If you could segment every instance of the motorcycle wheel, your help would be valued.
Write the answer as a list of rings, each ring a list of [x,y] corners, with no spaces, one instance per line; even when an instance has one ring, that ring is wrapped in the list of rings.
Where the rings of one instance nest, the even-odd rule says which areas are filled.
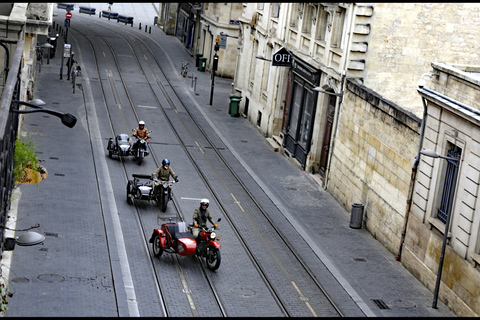
[[[137,164],[140,165],[141,165],[141,164],[143,160],[144,154],[141,152],[140,151],[137,159]]]
[[[220,250],[216,249],[212,247],[207,249],[206,261],[208,269],[212,271],[214,271],[218,269],[220,265],[221,261],[221,255]]]
[[[159,258],[162,254],[163,253],[163,249],[160,245],[160,240],[158,235],[157,233],[154,237],[152,245],[153,252],[155,257]]]
[[[161,202],[161,210],[162,212],[166,212],[168,200],[168,194],[163,193],[161,196],[162,201]]]
[[[133,195],[130,194],[130,191],[132,188],[133,181],[129,180],[127,184],[126,190],[127,194],[127,203],[129,204],[133,204]]]

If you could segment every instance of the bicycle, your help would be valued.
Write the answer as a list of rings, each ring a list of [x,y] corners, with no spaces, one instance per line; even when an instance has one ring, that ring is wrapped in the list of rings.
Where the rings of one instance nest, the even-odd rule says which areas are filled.
[[[187,75],[188,71],[188,67],[189,63],[185,61],[182,61],[181,75],[185,78]]]

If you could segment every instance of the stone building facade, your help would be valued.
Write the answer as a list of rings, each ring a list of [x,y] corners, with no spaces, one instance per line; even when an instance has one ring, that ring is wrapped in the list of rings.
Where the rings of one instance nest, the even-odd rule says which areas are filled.
[[[53,12],[53,3],[2,3],[0,6],[0,33],[5,39],[24,40],[23,69],[21,75],[21,79],[20,100],[27,101],[33,98],[33,92],[36,76],[36,67],[37,63],[36,54],[37,46],[40,37],[44,37],[48,36],[49,28],[52,24]],[[5,58],[4,50],[0,50],[0,57],[3,62]],[[10,53],[14,51],[14,46],[8,45]]]
[[[425,177],[417,175],[418,157],[425,129],[425,109],[417,90],[417,82],[431,67],[432,61],[451,61],[457,64],[472,64],[478,60],[477,40],[480,5],[474,3],[202,3],[195,53],[207,59],[207,71],[211,70],[215,39],[221,38],[217,76],[233,77],[232,94],[241,96],[240,113],[256,126],[271,145],[301,169],[318,176],[323,186],[349,211],[353,203],[364,203],[363,226],[433,291],[435,269],[438,264],[438,242],[430,231],[442,229],[435,219],[422,219],[413,206],[418,199],[413,191]],[[478,315],[478,307],[474,300],[478,293],[474,288],[478,283],[478,218],[471,211],[465,219],[453,218],[459,227],[456,233],[460,240],[451,244],[459,253],[459,260],[450,260],[461,266],[462,272],[448,277],[450,292],[442,289],[439,298],[460,315]],[[450,84],[444,88],[450,97],[475,100],[475,89]],[[463,194],[467,208],[476,207],[472,199]],[[279,52],[290,63],[279,65],[277,59]],[[473,161],[467,174],[475,174],[478,165]],[[432,207],[427,207],[428,214],[433,218]],[[474,142],[461,147],[469,149]],[[416,191],[424,196],[426,192]],[[465,267],[470,263],[474,268]]]
[[[478,316],[480,312],[480,219],[478,198],[480,194],[480,105],[480,66],[474,66],[437,63],[432,63],[433,69],[429,75],[432,79],[430,86],[421,87],[418,91],[424,101],[425,115],[425,131],[420,140],[421,148],[433,150],[441,156],[457,157],[458,161],[452,161],[440,158],[433,158],[420,154],[418,172],[416,176],[409,213],[405,240],[402,256],[402,263],[430,289],[434,290],[444,236],[447,231],[447,240],[439,294],[439,299],[461,316]],[[448,215],[451,217],[446,231]]]

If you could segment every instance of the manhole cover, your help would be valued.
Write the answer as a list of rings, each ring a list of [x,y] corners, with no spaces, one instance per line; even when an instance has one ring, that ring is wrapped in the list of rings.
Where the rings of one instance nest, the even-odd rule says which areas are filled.
[[[18,278],[13,278],[12,281],[16,283],[25,283],[29,282],[29,279],[28,279],[24,277],[16,277]]]
[[[394,300],[389,303],[393,305],[396,307],[409,309],[410,308],[415,308],[416,306],[416,304],[412,301],[404,300],[400,300]]]
[[[239,295],[243,297],[251,297],[257,294],[256,293],[254,290],[253,290],[246,288],[240,287],[236,287],[238,288],[233,288],[232,287],[231,292]]]
[[[65,278],[59,275],[55,274],[41,274],[43,275],[39,275],[37,278],[43,281],[52,283],[53,282],[62,282],[66,279]]]

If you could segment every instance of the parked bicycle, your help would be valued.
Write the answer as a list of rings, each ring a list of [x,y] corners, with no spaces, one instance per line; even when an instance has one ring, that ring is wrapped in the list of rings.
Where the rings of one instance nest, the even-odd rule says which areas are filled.
[[[184,77],[186,77],[188,72],[188,67],[189,63],[185,61],[182,61],[181,75]]]

